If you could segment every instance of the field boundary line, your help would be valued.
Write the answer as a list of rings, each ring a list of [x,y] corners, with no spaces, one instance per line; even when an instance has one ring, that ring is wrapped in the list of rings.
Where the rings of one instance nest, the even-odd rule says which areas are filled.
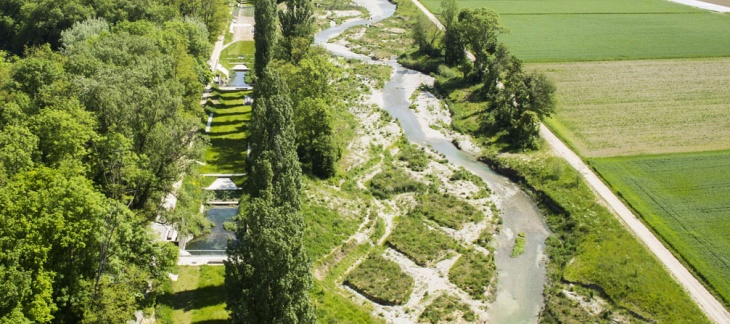
[[[595,193],[605,200],[613,214],[654,254],[676,280],[689,294],[710,320],[716,323],[730,323],[730,313],[699,281],[654,235],[597,176],[585,163],[581,158],[564,143],[546,126],[541,121],[540,126],[540,134],[546,140],[552,151],[569,163],[573,168],[577,170]],[[440,22],[419,0],[411,0],[439,29],[444,30],[444,26]],[[700,2],[692,0],[670,0],[676,2],[682,1],[689,2]]]
[[[710,320],[717,323],[730,323],[730,314],[718,300],[680,262],[645,225],[633,213],[583,161],[579,156],[566,145],[545,125],[541,124],[540,134],[550,146],[551,150],[564,159],[574,168],[578,171],[593,191],[601,197],[607,203],[614,215],[618,217],[635,236],[642,241],[667,269],[678,282],[690,295],[700,307]]]

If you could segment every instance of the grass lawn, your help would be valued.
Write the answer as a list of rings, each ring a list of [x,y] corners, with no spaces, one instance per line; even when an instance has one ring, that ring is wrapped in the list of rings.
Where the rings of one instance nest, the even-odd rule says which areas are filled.
[[[557,85],[558,113],[546,123],[584,157],[597,157],[730,149],[730,93],[726,90],[730,81],[730,58],[713,59],[695,59],[565,63],[531,64],[527,68],[546,73]]]
[[[198,267],[180,266],[178,272],[179,276],[177,281],[173,282],[172,292],[160,298],[161,308],[172,309],[171,316],[164,318],[158,318],[158,322],[179,324],[192,323],[227,323],[228,313],[225,309],[225,293],[223,287],[225,267],[221,266],[202,266]]]
[[[730,213],[730,151],[694,153],[596,159],[591,162],[631,206],[639,212],[644,220],[680,254],[726,301],[730,301]]]
[[[243,63],[253,71],[255,49],[253,41],[239,41],[234,43],[233,43],[224,49],[221,53],[220,58],[220,62],[225,68],[229,70],[236,65]]]
[[[205,109],[208,114],[213,113],[213,118],[210,131],[207,135],[210,141],[205,153],[205,161],[206,165],[201,167],[200,173],[243,173],[247,150],[247,125],[251,118],[251,106],[243,106],[243,97],[251,95],[251,91],[236,91],[234,92],[219,92],[216,100],[209,103]]]
[[[502,22],[511,32],[501,38],[519,58],[527,62],[584,61],[662,58],[717,57],[730,55],[730,47],[726,46],[730,41],[730,17],[658,0],[628,1],[602,1],[551,0],[541,1],[458,1],[464,7],[485,7],[492,8],[502,15]],[[434,12],[440,11],[440,1],[424,1],[425,5]]]

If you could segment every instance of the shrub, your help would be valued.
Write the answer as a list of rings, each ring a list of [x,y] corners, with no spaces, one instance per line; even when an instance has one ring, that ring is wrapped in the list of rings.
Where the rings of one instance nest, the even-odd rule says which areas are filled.
[[[474,250],[470,250],[463,254],[449,271],[449,280],[474,298],[485,300],[486,298],[485,292],[491,281],[495,273],[496,268],[493,254],[485,255],[482,253]]]
[[[346,277],[344,284],[350,287],[375,302],[384,305],[402,305],[407,301],[413,289],[414,280],[409,276],[402,272],[399,265],[392,261],[387,260],[378,255],[371,255]]]
[[[484,219],[484,215],[472,205],[452,195],[444,194],[424,194],[416,197],[418,204],[411,213],[411,216],[422,217],[430,219],[443,226],[456,229],[461,229],[466,222],[477,222]]]
[[[438,230],[430,229],[419,219],[415,217],[402,217],[388,239],[387,244],[396,250],[406,255],[417,264],[421,266],[429,266],[447,256],[449,251],[457,249],[457,245],[456,241]]]
[[[367,183],[373,196],[383,199],[387,199],[397,194],[408,192],[418,192],[426,189],[425,185],[412,179],[402,171],[392,168],[387,168],[376,175]]]
[[[438,297],[429,305],[425,309],[419,317],[419,322],[435,323],[452,322],[463,322],[458,319],[462,319],[466,321],[475,321],[475,314],[468,306],[464,304],[455,297],[447,294],[443,294]]]

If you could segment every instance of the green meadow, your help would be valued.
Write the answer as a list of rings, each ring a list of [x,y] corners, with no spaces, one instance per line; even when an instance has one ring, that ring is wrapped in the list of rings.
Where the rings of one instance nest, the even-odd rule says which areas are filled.
[[[547,1],[458,1],[461,7],[483,7],[490,8],[500,13],[502,22],[510,31],[501,38],[519,58],[527,62],[555,62],[578,61],[619,60],[660,58],[715,57],[730,56],[730,32],[730,17],[660,0],[628,1],[596,1],[551,0]],[[433,12],[440,12],[440,1],[429,0],[423,2]]]
[[[730,151],[608,158],[591,160],[591,163],[612,186],[617,193],[634,208],[649,225],[690,264],[692,268],[714,288],[726,301],[730,300],[730,216],[730,175]]]

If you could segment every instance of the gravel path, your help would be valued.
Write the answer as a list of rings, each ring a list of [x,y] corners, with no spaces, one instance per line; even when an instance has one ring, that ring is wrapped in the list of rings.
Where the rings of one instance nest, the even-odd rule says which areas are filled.
[[[723,306],[674,256],[653,234],[594,173],[581,159],[544,125],[541,125],[540,134],[548,143],[553,151],[564,159],[574,168],[579,171],[582,176],[594,191],[604,199],[613,211],[626,225],[656,256],[676,279],[689,293],[709,318],[716,323],[730,323],[730,314]]]

